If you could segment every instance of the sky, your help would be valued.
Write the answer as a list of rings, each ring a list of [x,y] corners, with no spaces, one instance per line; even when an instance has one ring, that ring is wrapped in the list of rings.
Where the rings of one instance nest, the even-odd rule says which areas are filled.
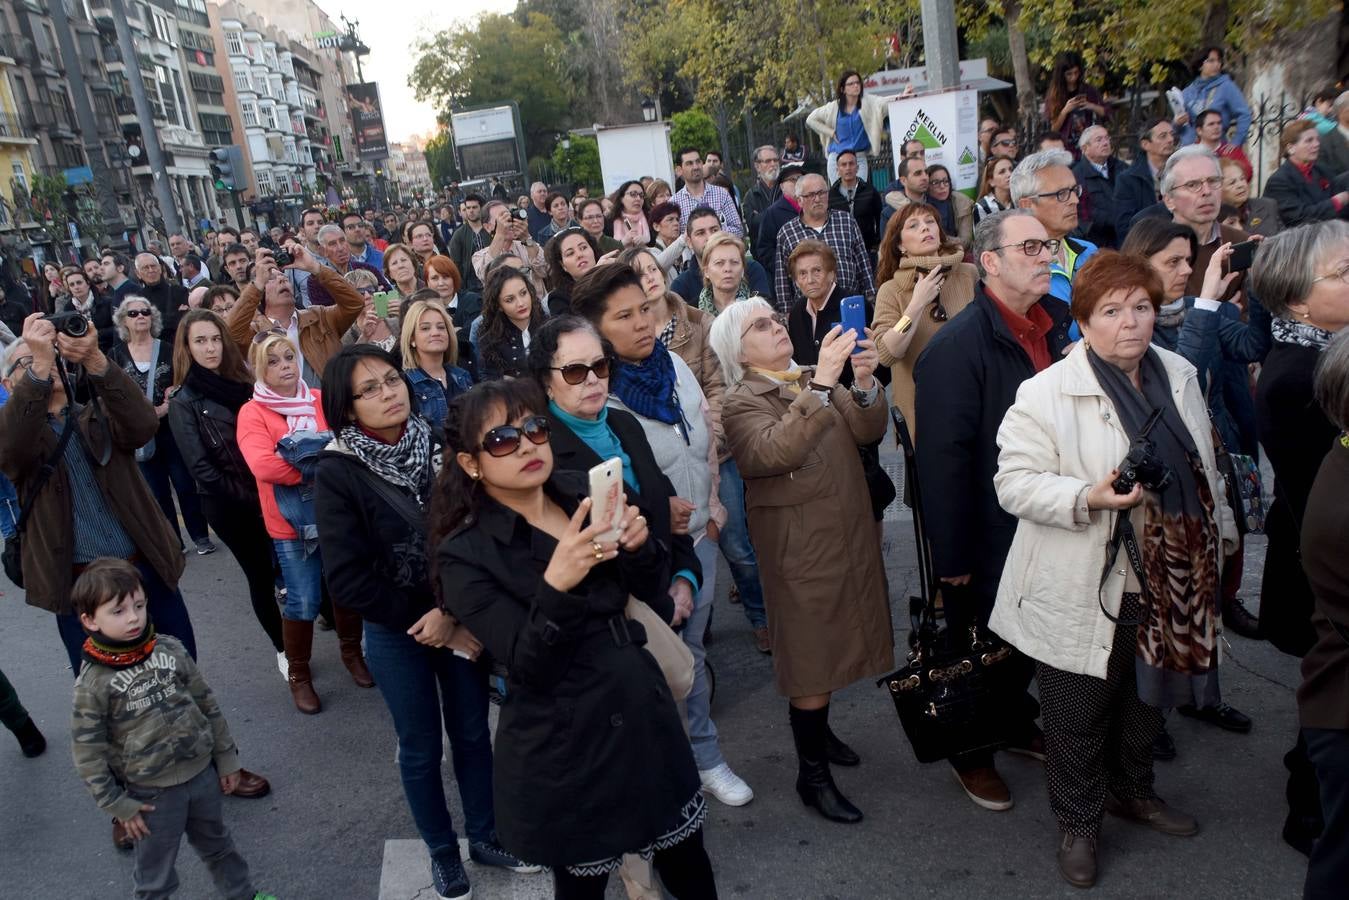
[[[363,73],[367,81],[378,81],[384,111],[386,131],[393,140],[400,141],[415,133],[423,134],[435,129],[435,111],[429,104],[417,102],[407,80],[415,61],[414,45],[420,34],[433,32],[470,19],[483,12],[508,12],[515,8],[514,0],[456,0],[448,5],[441,0],[399,0],[386,6],[366,0],[316,0],[335,22],[341,14],[359,22],[359,35],[372,52],[362,58]],[[387,10],[388,15],[379,15],[381,8]]]

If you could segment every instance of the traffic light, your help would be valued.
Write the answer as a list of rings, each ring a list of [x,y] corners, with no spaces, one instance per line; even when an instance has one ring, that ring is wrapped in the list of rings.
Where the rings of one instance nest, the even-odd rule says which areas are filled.
[[[216,190],[221,191],[235,191],[235,174],[229,147],[218,147],[211,150],[210,155],[210,168]]]

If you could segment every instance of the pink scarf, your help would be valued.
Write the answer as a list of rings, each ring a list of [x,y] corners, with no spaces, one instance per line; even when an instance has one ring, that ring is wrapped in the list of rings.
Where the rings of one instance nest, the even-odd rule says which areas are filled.
[[[297,394],[293,397],[283,397],[268,387],[261,381],[255,382],[253,400],[264,408],[285,417],[287,425],[287,435],[299,431],[317,431],[316,407],[314,397],[308,385],[301,380],[298,384]]]

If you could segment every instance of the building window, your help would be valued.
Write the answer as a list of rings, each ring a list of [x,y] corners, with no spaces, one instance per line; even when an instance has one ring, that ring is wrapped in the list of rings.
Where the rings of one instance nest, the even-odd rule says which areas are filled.
[[[255,173],[257,183],[258,193],[261,196],[271,196],[274,192],[272,176],[270,172],[263,170]]]
[[[177,69],[171,70],[173,81],[173,87],[179,106],[182,111],[182,124],[191,130],[192,124],[190,118],[189,106],[187,101],[181,74]]]
[[[248,71],[234,70],[233,75],[236,91],[245,92],[253,92],[253,88]]]
[[[13,180],[15,184],[26,192],[29,190],[28,186],[27,177],[22,162],[17,160],[12,163]]]
[[[237,32],[226,32],[225,37],[228,53],[232,55],[244,55],[243,44],[241,34]]]
[[[256,104],[248,100],[243,100],[240,105],[242,121],[246,127],[257,127],[259,124]]]
[[[167,17],[158,12],[152,12],[153,26],[155,36],[166,43],[173,43],[172,31]]]
[[[275,118],[275,112],[274,107],[268,105],[260,107],[263,125],[270,130],[276,130],[277,126]]]

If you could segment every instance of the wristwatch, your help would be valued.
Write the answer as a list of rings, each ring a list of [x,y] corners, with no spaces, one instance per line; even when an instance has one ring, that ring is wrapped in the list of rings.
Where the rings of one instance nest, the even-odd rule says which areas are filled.
[[[892,329],[896,334],[905,334],[910,330],[913,324],[913,320],[906,315],[902,315],[900,319],[895,324]]]

